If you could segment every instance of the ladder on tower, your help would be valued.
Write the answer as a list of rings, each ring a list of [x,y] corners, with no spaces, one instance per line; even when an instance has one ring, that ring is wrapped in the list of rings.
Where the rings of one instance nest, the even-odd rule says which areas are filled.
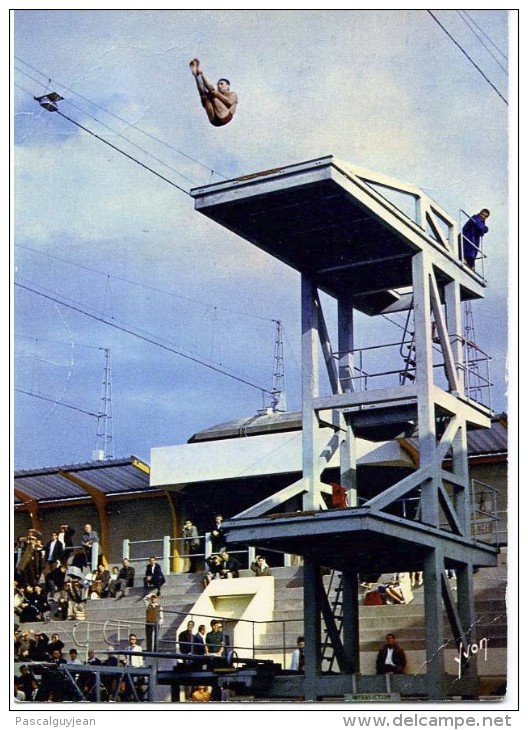
[[[469,398],[477,401],[482,402],[482,393],[483,379],[480,372],[479,365],[479,349],[475,343],[475,333],[472,308],[470,300],[464,303],[464,343],[463,347],[464,351],[465,368],[466,378],[466,393]]]
[[[405,385],[406,380],[414,381],[416,376],[416,355],[415,334],[413,329],[411,329],[412,325],[411,317],[414,310],[412,304],[408,311],[403,334],[400,346],[400,354],[404,362],[404,367],[400,372],[400,385]]]
[[[343,580],[342,573],[332,570],[330,576],[327,592],[328,599],[331,606],[334,619],[340,635],[342,635],[343,607]],[[321,651],[322,667],[323,671],[328,672],[332,671],[336,660],[335,651],[328,632],[326,629],[325,637],[322,643]]]

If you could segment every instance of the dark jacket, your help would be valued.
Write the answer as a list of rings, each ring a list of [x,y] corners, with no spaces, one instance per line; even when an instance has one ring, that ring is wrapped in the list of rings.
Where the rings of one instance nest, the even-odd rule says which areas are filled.
[[[60,560],[63,554],[64,549],[63,545],[61,541],[57,539],[53,548],[53,549],[50,555],[50,549],[53,541],[50,540],[45,547],[45,560],[50,563],[54,563]]]
[[[462,228],[463,244],[463,252],[464,258],[476,258],[482,236],[489,230],[484,221],[476,214],[469,219]]]
[[[145,572],[144,583],[146,587],[154,587],[158,589],[165,583],[165,578],[163,575],[161,567],[157,562],[153,565],[149,564],[147,567]]]
[[[126,587],[133,587],[134,585],[135,574],[135,570],[132,566],[126,567],[123,566],[120,570],[118,575],[118,579],[121,580],[126,581]]]
[[[396,673],[404,673],[406,665],[406,656],[404,650],[396,644],[391,648],[393,649],[392,658],[392,662],[394,666],[393,672]],[[376,661],[376,670],[377,674],[383,674],[387,672],[385,661],[389,647],[385,645],[378,653]]]

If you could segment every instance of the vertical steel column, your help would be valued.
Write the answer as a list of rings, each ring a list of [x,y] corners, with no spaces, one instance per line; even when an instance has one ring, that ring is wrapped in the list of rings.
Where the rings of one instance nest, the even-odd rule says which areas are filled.
[[[343,392],[352,392],[354,388],[354,334],[353,317],[354,311],[352,303],[348,297],[339,297],[338,302],[338,340],[339,362],[339,378]],[[345,436],[341,443],[340,452],[340,482],[347,490],[347,496],[348,506],[352,507],[357,506],[357,474],[356,441],[352,428],[340,411],[340,426],[345,432]]]
[[[321,613],[318,598],[318,583],[320,579],[320,565],[311,556],[305,555],[303,568],[304,588],[304,625],[305,647],[304,699],[317,701],[317,684],[316,680],[321,674],[322,659],[321,654]]]
[[[307,491],[303,494],[303,509],[307,511],[319,509],[320,491],[318,487],[319,483],[319,455],[317,451],[317,444],[318,422],[313,402],[318,393],[319,385],[318,358],[319,336],[318,338],[317,292],[312,280],[306,274],[302,274],[301,287],[302,295],[302,431],[303,477]]]
[[[462,340],[463,332],[463,328],[460,291],[460,284],[457,282],[451,282],[445,286],[444,291],[446,310],[446,323],[450,342],[456,369],[458,386],[457,390],[460,395],[464,395],[464,369],[463,344]]]
[[[342,636],[343,646],[353,673],[356,674],[360,672],[360,647],[359,624],[358,581],[358,575],[357,571],[347,571],[342,573],[342,628],[343,626]]]
[[[412,260],[413,274],[415,342],[416,354],[416,378],[420,466],[423,467],[433,463],[436,449],[435,405],[432,397],[433,376],[432,357],[432,340],[430,290],[428,274],[432,267],[424,251],[414,255]],[[422,521],[438,528],[439,519],[438,480],[434,478],[423,485],[421,499]]]
[[[475,644],[476,638],[476,619],[473,584],[473,564],[465,564],[456,568],[457,594],[457,606],[460,619],[464,633],[469,645]],[[471,656],[469,661],[464,665],[462,665],[462,672],[465,677],[471,677],[476,679],[478,675],[477,668],[477,656]]]
[[[433,548],[424,560],[424,607],[426,655],[428,693],[429,699],[442,699],[443,695],[442,681],[444,673],[444,644],[442,606],[442,574],[444,570],[444,557],[439,548]]]

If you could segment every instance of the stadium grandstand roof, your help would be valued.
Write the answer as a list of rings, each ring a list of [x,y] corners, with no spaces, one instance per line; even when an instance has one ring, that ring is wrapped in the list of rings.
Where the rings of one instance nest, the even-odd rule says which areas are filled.
[[[124,458],[37,469],[16,471],[14,475],[14,506],[20,506],[32,499],[43,505],[53,503],[90,499],[90,490],[95,490],[109,499],[129,496],[138,493],[160,493],[159,487],[150,486],[150,465],[134,456]],[[223,423],[194,434],[187,443],[194,443],[237,438],[269,433],[301,430],[301,412],[279,413],[264,413]],[[470,459],[486,457],[505,457],[507,453],[507,415],[503,414],[493,418],[491,428],[468,431],[468,449]],[[417,447],[417,440],[412,437],[405,439],[412,449]]]
[[[224,439],[236,438],[273,432],[283,432],[300,430],[302,426],[302,412],[276,412],[262,411],[253,416],[232,420],[206,429],[195,434],[187,442],[192,443]],[[501,414],[492,418],[491,429],[477,429],[468,431],[468,452],[470,457],[491,454],[507,454],[507,426],[508,420],[506,414]],[[417,439],[413,437],[405,438],[414,448],[418,445]]]
[[[28,498],[36,500],[41,504],[90,498],[90,491],[94,490],[108,497],[147,491],[158,492],[156,488],[149,487],[150,469],[148,464],[134,456],[125,458],[38,469],[17,471],[14,475],[14,506],[23,504]]]

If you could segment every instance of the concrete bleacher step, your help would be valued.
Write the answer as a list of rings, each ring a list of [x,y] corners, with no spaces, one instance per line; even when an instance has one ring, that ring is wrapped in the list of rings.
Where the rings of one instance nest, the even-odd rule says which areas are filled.
[[[129,625],[144,644],[145,605],[142,599],[145,593],[142,587],[134,587],[129,595],[117,601],[112,599],[90,600],[86,602],[87,622],[61,621],[53,621],[49,623],[24,624],[20,627],[43,631],[47,634],[58,633],[65,644],[65,652],[74,645],[74,634],[97,651],[108,649],[108,641],[112,641],[117,649],[126,647]],[[362,652],[376,652],[387,630],[393,631],[408,652],[423,651],[425,644],[424,595],[421,587],[414,590],[414,601],[406,605],[360,606],[360,647]],[[268,624],[266,634],[259,639],[259,654],[266,653],[274,656],[281,653],[275,648],[285,642],[290,651],[299,635],[303,634],[303,567],[272,568],[275,581],[274,621],[285,622]],[[476,630],[477,639],[486,638],[497,647],[505,647],[507,636],[506,588],[507,584],[506,555],[500,554],[497,568],[481,569],[474,578]],[[176,631],[185,615],[190,612],[203,590],[200,574],[174,574],[167,576],[167,583],[162,587],[161,603],[165,610],[165,622],[161,632],[163,649],[175,649]],[[330,594],[330,601],[335,596],[336,580],[334,576]],[[324,576],[323,581],[327,589],[330,583],[330,576]],[[449,638],[449,626],[445,620],[445,636]],[[242,575],[252,576],[251,571],[242,571]],[[103,632],[105,622],[107,626],[106,637]],[[456,591],[452,592],[456,601]]]

